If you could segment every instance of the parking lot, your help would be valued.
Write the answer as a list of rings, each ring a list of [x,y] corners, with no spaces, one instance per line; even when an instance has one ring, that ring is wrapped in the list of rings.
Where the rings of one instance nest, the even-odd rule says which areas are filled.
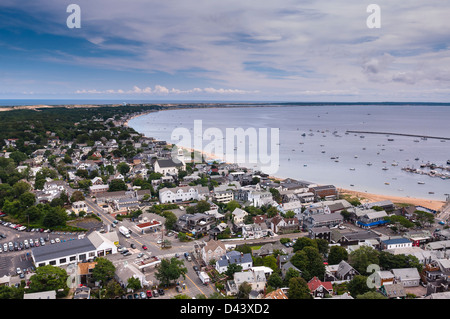
[[[37,229],[21,228],[21,225],[16,225],[5,222],[0,222],[0,277],[7,276],[13,276],[11,282],[13,284],[18,283],[22,280],[28,279],[32,274],[34,270],[31,255],[31,248],[43,245],[56,245],[61,242],[77,239],[80,233],[60,232],[53,232],[43,229]],[[21,275],[19,275],[17,269],[20,269]]]

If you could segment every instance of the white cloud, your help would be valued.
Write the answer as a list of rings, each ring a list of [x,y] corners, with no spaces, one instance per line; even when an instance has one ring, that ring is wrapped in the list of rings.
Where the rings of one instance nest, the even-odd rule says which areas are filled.
[[[43,0],[23,8],[52,20],[47,32],[84,38],[106,53],[97,55],[64,53],[52,53],[51,58],[56,61],[91,67],[124,71],[137,70],[139,74],[146,73],[155,82],[159,73],[172,77],[162,85],[124,90],[121,94],[177,95],[214,94],[218,96],[230,94],[259,94],[266,97],[299,96],[298,92],[317,97],[328,92],[344,96],[349,90],[370,97],[384,95],[386,99],[404,89],[410,93],[431,92],[448,87],[449,62],[447,14],[450,10],[450,2],[414,0],[381,3],[381,29],[369,29],[366,25],[368,3],[354,0],[316,1],[281,0],[277,1],[260,0],[256,1],[227,0],[222,2],[206,0],[163,1],[113,0],[83,1],[80,5],[82,9],[82,28],[77,32],[59,27],[49,29],[51,25],[59,26],[62,14],[60,0]],[[0,6],[17,6],[16,1],[5,0]],[[120,82],[117,86],[132,87],[133,83]],[[112,85],[113,79],[106,79],[105,86]],[[118,94],[118,90],[108,90],[110,94]],[[180,88],[192,84],[192,89]],[[93,95],[102,91],[90,90]]]
[[[168,94],[177,95],[192,95],[205,94],[210,95],[219,94],[223,95],[232,94],[252,94],[260,92],[258,91],[249,91],[238,89],[228,89],[220,88],[218,89],[210,87],[206,88],[196,88],[185,90],[175,88],[169,89],[164,86],[160,85],[155,85],[154,90],[150,87],[146,87],[142,89],[135,85],[131,90],[116,89],[118,90],[110,89],[103,90],[91,89],[80,89],[75,91],[76,94],[117,94],[140,95],[170,95]]]

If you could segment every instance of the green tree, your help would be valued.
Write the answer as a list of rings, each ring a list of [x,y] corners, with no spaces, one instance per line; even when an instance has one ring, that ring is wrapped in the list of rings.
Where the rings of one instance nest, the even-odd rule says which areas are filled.
[[[242,270],[242,266],[234,263],[233,264],[229,264],[226,271],[224,272],[227,277],[232,278],[234,274],[234,273],[243,271]]]
[[[317,242],[314,240],[310,238],[306,237],[299,237],[293,246],[293,251],[295,252],[301,250],[305,247],[310,246],[317,248],[318,248]]]
[[[199,213],[204,213],[206,211],[210,210],[210,205],[207,201],[203,200],[202,200],[198,202],[197,201],[196,210]]]
[[[356,296],[365,294],[367,292],[371,291],[371,287],[370,289],[367,284],[367,279],[368,277],[361,275],[356,275],[349,283],[348,281],[347,287],[351,295],[355,298],[356,298]]]
[[[27,159],[27,155],[25,153],[18,151],[13,151],[15,152],[10,152],[12,153],[8,156],[12,159],[13,159],[16,164],[20,164],[19,163],[26,160]]]
[[[71,198],[70,196],[70,200],[73,204],[73,202],[81,201],[85,200],[85,198],[82,192],[80,191],[74,191],[72,194]]]
[[[288,298],[291,299],[312,299],[311,293],[308,286],[306,280],[300,277],[294,277],[289,280],[289,285]]]
[[[274,201],[278,202],[276,203],[280,203],[282,202],[282,198],[280,192],[275,188],[269,188],[269,190],[271,193]]]
[[[50,291],[53,290],[57,291],[57,296],[62,297],[67,295],[69,290],[67,283],[68,275],[65,269],[58,267],[50,265],[46,265],[37,268],[35,274],[30,277],[30,292]]]
[[[291,263],[302,272],[302,277],[306,280],[310,280],[315,276],[319,278],[323,278],[325,271],[325,266],[321,255],[316,247],[310,246],[305,246],[301,251],[297,251],[291,259]]]
[[[316,244],[319,251],[322,255],[324,255],[328,254],[329,250],[329,244],[327,240],[318,238],[319,239],[315,239]]]
[[[301,277],[301,272],[291,267],[286,272],[283,284],[286,286],[290,285],[289,284],[290,279],[297,277]]]
[[[162,215],[165,219],[165,225],[166,229],[173,229],[178,219],[175,214],[171,211],[164,211],[162,214]]]
[[[30,191],[31,189],[30,185],[27,183],[23,181],[16,182],[13,186],[14,193],[16,197],[20,197],[23,194]]]
[[[33,193],[29,192],[25,192],[19,196],[19,200],[22,207],[23,208],[28,208],[34,205],[36,201],[35,195]]]
[[[268,286],[269,286],[276,289],[283,286],[283,280],[278,273],[274,272],[269,276],[269,277],[267,281]],[[298,277],[298,274],[297,275]]]
[[[164,285],[169,285],[172,281],[176,281],[181,275],[184,279],[187,272],[187,268],[183,266],[184,264],[183,260],[174,257],[170,259],[163,259],[157,268],[157,273],[156,271],[155,277]]]
[[[66,211],[61,207],[51,207],[47,206],[47,211],[44,216],[42,223],[43,226],[47,228],[53,228],[59,226],[65,226],[68,218]]]
[[[330,249],[330,251],[328,257],[328,262],[330,265],[334,265],[339,264],[342,260],[347,261],[348,259],[348,253],[346,249],[344,247],[340,246],[332,246]]]
[[[121,174],[125,176],[130,170],[130,167],[127,163],[123,162],[122,162],[117,165],[117,171],[121,173]]]
[[[237,296],[238,299],[249,299],[249,296],[252,289],[252,287],[248,282],[244,282],[239,286]]]
[[[142,288],[142,287],[141,283],[139,279],[134,277],[129,277],[127,281],[127,288],[134,290],[132,291],[137,290]]]
[[[263,266],[269,267],[270,268],[274,271],[278,270],[277,261],[275,257],[276,256],[270,255],[263,257]]]
[[[14,286],[0,285],[0,300],[5,299],[23,299],[24,291],[25,290],[21,287],[17,288]]]
[[[252,253],[252,249],[250,245],[246,244],[242,245],[240,245],[235,248],[235,252],[236,251],[240,252],[244,254],[250,253],[250,254]]]
[[[368,246],[361,246],[361,247],[353,251],[349,254],[348,263],[356,269],[361,275],[367,274],[367,267],[371,264],[379,264],[379,255],[377,251],[373,248]]]
[[[124,291],[124,290],[119,283],[115,280],[110,280],[107,284],[105,288],[105,297],[109,299],[112,299],[117,296],[123,295]]]
[[[356,296],[356,299],[388,299],[387,297],[380,293],[375,291],[368,291],[368,292]]]
[[[236,208],[240,208],[241,206],[237,201],[233,200],[229,201],[226,205],[225,209],[227,210],[225,211],[233,212]]]
[[[115,271],[116,269],[112,262],[105,258],[101,257],[96,260],[96,262],[97,262],[92,272],[92,277],[97,281],[101,282],[102,285],[106,285],[110,280],[114,278]]]
[[[110,182],[108,191],[110,192],[119,191],[125,191],[127,190],[127,186],[123,180],[119,179],[115,179]]]

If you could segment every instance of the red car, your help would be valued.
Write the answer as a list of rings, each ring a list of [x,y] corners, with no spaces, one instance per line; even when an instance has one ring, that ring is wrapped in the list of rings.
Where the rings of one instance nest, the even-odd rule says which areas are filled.
[[[146,291],[147,298],[152,298],[152,292],[149,290]]]
[[[146,250],[148,249],[146,245],[142,245],[142,247],[145,251]]]

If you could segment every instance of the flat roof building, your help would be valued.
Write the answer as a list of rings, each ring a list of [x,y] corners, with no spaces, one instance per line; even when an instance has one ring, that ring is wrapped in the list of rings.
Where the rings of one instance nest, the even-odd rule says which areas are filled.
[[[98,232],[93,232],[87,237],[80,239],[76,239],[58,243],[58,244],[35,247],[31,249],[31,256],[36,267],[48,265],[59,266],[66,265],[72,263],[76,264],[80,262],[93,260],[94,258],[117,252],[116,241],[113,234],[106,236],[104,236]],[[115,236],[117,239],[117,232]]]

